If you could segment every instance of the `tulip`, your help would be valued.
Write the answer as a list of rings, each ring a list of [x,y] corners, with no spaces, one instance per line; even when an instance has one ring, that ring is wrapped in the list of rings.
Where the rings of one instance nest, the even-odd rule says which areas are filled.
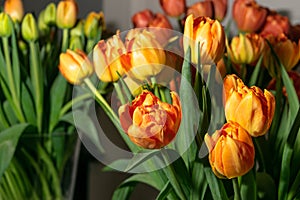
[[[205,136],[205,142],[209,150],[209,161],[213,171],[218,178],[229,178],[227,179],[235,178],[241,176],[245,174],[250,170],[251,170],[254,164],[255,150],[251,137],[246,130],[242,128],[239,124],[232,122],[224,124],[222,128],[218,130],[210,137],[207,133]]]
[[[28,42],[31,41],[36,41],[38,38],[39,37],[38,26],[34,17],[31,13],[27,13],[29,14],[26,14],[22,22],[21,29],[23,38]]]
[[[229,46],[227,43],[227,51],[230,58],[233,63],[238,64],[250,64],[258,60],[258,59],[261,55],[263,53],[264,47],[265,42],[263,38],[258,35],[253,33],[254,34],[245,34],[247,35],[240,34],[239,37],[234,37],[231,42]]]
[[[286,35],[289,33],[290,27],[291,26],[288,17],[284,16],[283,16],[275,12],[270,12],[267,17],[263,27],[262,26],[262,30],[260,32],[261,35],[265,37],[269,35],[274,35],[272,36],[277,37],[283,34]]]
[[[150,31],[154,34],[157,41],[164,46],[166,44],[167,44],[172,34],[172,32],[171,30],[173,29],[171,24],[166,16],[162,14],[158,13],[157,13],[152,21],[150,22],[148,27],[153,29],[150,29]]]
[[[299,41],[300,37],[300,24],[292,26],[290,26],[290,29],[288,35],[288,36],[291,40],[296,42]]]
[[[125,45],[124,44],[119,35],[119,33],[118,33],[106,41],[102,40],[94,47],[93,54],[93,60],[95,67],[95,71],[99,79],[104,82],[110,82],[115,81],[119,79],[119,77],[118,72],[121,76],[122,75],[127,71],[128,65],[125,61],[126,51]]]
[[[99,32],[99,27],[102,26],[103,22],[103,16],[104,16],[102,12],[98,13],[92,12],[90,12],[86,19],[84,26],[84,33],[86,37],[90,39],[97,38],[98,35],[102,33]]]
[[[60,1],[57,7],[57,11],[56,22],[58,27],[63,29],[67,29],[71,28],[75,25],[77,18],[78,9],[77,8],[77,4],[75,0],[63,0],[61,1]]]
[[[149,26],[150,22],[154,19],[154,15],[151,10],[147,9],[142,11],[141,11],[133,15],[131,21],[132,19],[132,22],[135,28],[144,28]]]
[[[132,142],[141,147],[148,149],[158,149],[163,147],[169,144],[175,137],[179,128],[182,116],[181,112],[181,108],[179,96],[174,92],[170,92],[172,99],[172,105],[161,101],[155,95],[145,89],[141,94],[134,99],[131,104],[126,104],[121,106],[118,111],[122,128],[128,135]]]
[[[56,5],[54,3],[50,3],[50,5],[49,3],[45,10],[44,19],[44,20],[46,24],[52,26],[50,25],[55,25],[56,23]]]
[[[0,13],[0,36],[3,37],[7,37],[11,36],[12,32],[13,34],[14,29],[12,24],[10,20],[11,20],[9,16],[5,13]]]
[[[282,35],[278,37],[273,37],[271,34],[268,38],[268,40],[272,46],[272,48],[287,71],[289,71],[298,63],[300,56],[300,45],[295,42],[292,41],[286,37],[287,36]],[[269,72],[273,78],[276,74],[280,73],[278,71],[278,64],[269,46],[267,46],[263,62],[265,67],[269,70]]]
[[[81,84],[84,79],[92,75],[94,71],[92,64],[89,60],[85,53],[79,50],[75,51],[77,52],[68,49],[66,53],[62,53],[60,54],[60,58],[59,69],[62,75],[67,79],[69,83],[76,85]]]
[[[4,12],[8,14],[12,19],[14,21],[21,22],[24,15],[24,13],[23,4],[21,0],[6,0],[4,4]]]
[[[166,56],[164,51],[159,43],[155,38],[154,34],[148,31],[139,29],[134,29],[129,31],[126,37],[126,44],[128,55],[130,66],[130,71],[128,71],[128,75],[135,79],[142,80],[147,80],[150,76],[154,76],[158,74],[162,69],[166,61]]]
[[[227,11],[228,0],[211,0],[212,1],[213,5],[214,15],[214,19],[218,19],[216,20],[222,21],[226,15]],[[207,0],[209,1],[211,1],[209,0]]]
[[[213,18],[214,10],[213,6],[213,2],[211,1],[206,1],[202,2],[199,2],[195,3],[192,5],[187,9],[187,15],[191,15],[192,14],[194,18],[200,17],[201,16],[205,16],[211,18]]]
[[[45,36],[49,34],[50,32],[50,26],[49,28],[48,24],[45,23],[45,17],[44,19],[45,14],[45,10],[44,10],[39,13],[38,22],[38,27],[39,33],[41,36]]]
[[[160,0],[160,4],[162,8],[166,14],[172,17],[178,17],[184,13],[185,12],[186,4],[185,0]]]
[[[265,22],[267,16],[268,10],[258,5],[255,1],[248,0],[235,0],[233,5],[233,9],[232,14],[235,21],[239,30],[247,32],[255,32],[259,30],[263,25]]]
[[[224,94],[225,114],[227,121],[231,121],[237,123],[245,129],[251,136],[255,137],[264,135],[268,130],[271,124],[274,115],[275,107],[275,98],[269,90],[264,90],[264,92],[259,88],[255,86],[249,88],[244,84],[242,80],[235,75],[227,75],[224,80]]]
[[[222,57],[224,52],[225,46],[225,33],[223,28],[221,24],[217,20],[213,20],[207,17],[199,17],[194,20],[193,15],[189,15],[186,20],[184,30],[184,36],[185,36],[183,41],[185,53],[189,45],[191,48],[191,55],[193,64],[198,62],[198,54],[200,54],[201,62],[203,64],[208,64],[217,63]],[[200,45],[200,50],[199,48]]]

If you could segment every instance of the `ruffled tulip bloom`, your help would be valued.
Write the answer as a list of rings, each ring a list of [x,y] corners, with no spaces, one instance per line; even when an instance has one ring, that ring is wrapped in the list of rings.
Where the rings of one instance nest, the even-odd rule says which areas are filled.
[[[69,83],[76,85],[81,84],[84,79],[92,75],[94,71],[92,64],[87,57],[85,53],[79,50],[75,51],[77,52],[68,49],[66,53],[61,53],[60,56],[59,69],[62,75],[66,78]]]
[[[64,29],[68,29],[73,27],[76,23],[77,19],[77,15],[78,11],[77,4],[75,0],[63,0],[61,1],[60,1],[57,7],[57,11],[56,22],[58,27]]]
[[[225,33],[223,28],[219,21],[211,19],[207,17],[199,17],[194,19],[193,15],[189,15],[185,22],[183,43],[185,52],[190,45],[191,49],[191,55],[193,64],[198,62],[198,56],[199,52],[202,64],[210,64],[217,63],[222,57],[224,52],[225,46]],[[200,50],[199,48],[200,45]]]
[[[220,130],[218,130],[210,137],[207,133],[205,136],[205,142],[209,150],[209,161],[213,171],[218,178],[227,178],[229,179],[241,176],[245,174],[252,169],[254,164],[255,150],[251,137],[245,129],[238,124],[233,122],[229,122],[224,125]]]
[[[6,13],[11,17],[13,21],[21,22],[24,15],[24,11],[23,4],[21,0],[6,0],[4,4],[4,12]]]
[[[286,35],[289,33],[290,27],[291,26],[288,17],[284,16],[281,15],[275,12],[270,12],[267,17],[265,22],[259,34],[265,37],[266,37],[269,35],[273,35],[271,36],[277,37],[283,34]]]
[[[274,51],[278,57],[280,61],[286,69],[288,71],[289,71],[299,62],[300,54],[300,48],[298,43],[292,41],[286,37],[282,35],[278,37],[274,37],[270,35],[271,36],[267,38],[270,43],[271,44]],[[263,60],[264,66],[268,69],[271,76],[275,77],[278,73],[279,66],[269,46],[267,44],[266,46],[265,55]]]
[[[181,108],[179,96],[175,92],[171,92],[172,101],[172,105],[161,101],[155,95],[145,89],[141,94],[134,99],[131,104],[127,104],[123,105],[119,108],[119,114],[121,125],[123,129],[128,135],[132,142],[141,147],[148,149],[158,149],[163,147],[169,144],[175,137],[179,128],[182,116],[181,112]]]
[[[193,4],[189,7],[188,8],[186,12],[187,15],[193,15],[194,19],[195,18],[202,16],[209,17],[209,18],[213,18],[214,14],[214,10],[213,3],[212,1],[205,1],[201,2],[197,2]]]
[[[93,60],[95,68],[95,71],[99,79],[104,82],[111,82],[115,81],[119,79],[119,77],[118,72],[121,76],[122,75],[127,71],[126,68],[129,67],[126,63],[128,62],[124,62],[124,56],[126,56],[126,49],[124,44],[119,35],[119,33],[116,34],[106,41],[102,40],[94,47],[93,54]]]
[[[239,30],[247,32],[255,32],[259,30],[263,25],[265,22],[268,13],[267,9],[260,6],[254,1],[248,0],[235,0],[233,6],[232,14],[235,21]]]
[[[224,100],[225,114],[227,121],[235,122],[242,126],[251,136],[255,137],[264,135],[268,130],[272,122],[274,114],[275,108],[275,98],[272,93],[267,90],[262,91],[259,87],[253,86],[249,88],[244,84],[242,80],[235,75],[227,75],[224,80]]]
[[[214,15],[214,19],[216,19],[220,21],[222,21],[226,15],[227,11],[228,4],[228,0],[209,0],[207,1],[212,1],[213,5]]]
[[[162,8],[166,14],[172,17],[178,17],[184,13],[185,11],[186,5],[186,1],[184,0],[160,0],[160,4]]]
[[[227,51],[229,56],[233,63],[238,64],[250,64],[258,60],[258,59],[261,55],[262,54],[264,49],[265,43],[264,39],[258,35],[253,33],[254,34],[245,34],[247,35],[240,34],[238,38],[237,36],[232,39],[230,44],[227,44]]]

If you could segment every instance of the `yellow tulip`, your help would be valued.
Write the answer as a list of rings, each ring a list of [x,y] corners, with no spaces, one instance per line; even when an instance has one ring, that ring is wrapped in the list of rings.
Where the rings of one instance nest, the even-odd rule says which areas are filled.
[[[56,14],[57,14],[56,19],[56,23],[59,28],[66,29],[72,28],[75,24],[77,19],[77,12],[78,14],[77,4],[75,0],[63,0],[58,3]]]
[[[6,13],[11,17],[13,21],[21,22],[24,15],[24,11],[23,4],[21,0],[6,0],[4,4],[4,12]]]
[[[82,83],[83,79],[84,79],[90,76],[94,71],[92,64],[87,57],[85,53],[79,50],[75,51],[77,52],[68,49],[66,53],[62,53],[60,54],[60,58],[59,69],[61,73],[70,83],[75,85],[80,84]]]
[[[0,36],[3,37],[7,37],[11,36],[14,30],[11,20],[7,14],[2,12],[1,14],[0,12]]]
[[[244,175],[250,170],[251,170],[254,164],[255,150],[251,137],[246,130],[242,128],[239,124],[232,122],[226,124],[219,130],[218,130],[210,137],[207,133],[205,136],[205,142],[209,150],[209,161],[213,171],[218,178],[227,178],[229,179]]]
[[[31,13],[27,13],[29,14],[26,14],[22,22],[21,29],[22,34],[23,38],[27,41],[35,41],[39,38],[39,34],[38,27],[37,23],[34,17]]]
[[[134,99],[131,104],[127,104],[123,105],[119,108],[119,113],[121,125],[124,130],[128,135],[132,142],[144,148],[151,149],[158,149],[163,147],[169,144],[175,137],[179,128],[181,120],[181,108],[179,96],[175,92],[171,92],[172,101],[172,105],[164,102],[161,102],[155,95],[145,89],[141,94]]]
[[[87,17],[84,26],[84,33],[87,38],[97,38],[97,37],[99,33],[99,27],[103,25],[104,25],[104,16],[103,12],[98,13],[94,12],[91,12]]]
[[[198,62],[198,55],[200,52],[201,64],[210,64],[217,63],[222,57],[224,52],[225,46],[225,33],[223,28],[221,24],[217,20],[213,20],[207,17],[199,17],[194,19],[193,15],[189,15],[185,21],[184,32],[184,41],[183,39],[185,53],[189,46],[191,47],[192,59],[193,64]],[[198,48],[200,45],[200,49]]]
[[[242,80],[235,75],[227,75],[224,79],[224,94],[225,114],[227,121],[232,121],[237,123],[241,125],[251,136],[255,137],[263,135],[267,132],[271,124],[274,115],[275,107],[275,97],[268,90],[264,90],[264,92],[259,88],[255,86],[249,88],[244,84]]]

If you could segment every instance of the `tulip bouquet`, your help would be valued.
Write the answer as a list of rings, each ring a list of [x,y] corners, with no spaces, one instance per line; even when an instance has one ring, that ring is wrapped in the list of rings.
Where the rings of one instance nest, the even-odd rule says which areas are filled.
[[[73,98],[86,94],[92,95],[97,103],[92,108],[100,106],[113,125],[108,127],[103,116],[99,116],[95,109],[89,110],[93,124],[97,124],[97,136],[88,131],[80,135],[83,142],[90,152],[100,161],[107,165],[103,171],[116,170],[134,174],[116,188],[112,199],[128,199],[138,183],[145,183],[158,190],[156,199],[300,199],[300,193],[300,148],[299,73],[293,70],[299,61],[299,27],[290,25],[287,18],[258,4],[252,0],[234,0],[233,17],[240,31],[239,36],[230,37],[219,21],[226,15],[227,1],[203,1],[187,8],[185,1],[177,0],[160,0],[162,7],[167,15],[178,18],[183,29],[183,34],[172,30],[167,17],[162,14],[154,14],[148,9],[134,15],[132,19],[136,28],[122,33],[118,32],[106,41],[102,40],[97,43],[81,68],[76,67],[77,75],[69,73],[77,61],[67,62],[61,54],[60,69],[67,80],[76,85]],[[116,131],[128,147],[120,147],[109,139]],[[82,113],[77,111],[73,113],[75,124],[82,125]],[[66,53],[75,57],[82,54],[70,50]],[[89,123],[85,123],[86,130],[92,130]]]
[[[22,0],[6,0],[0,14],[0,148],[0,199],[55,199],[72,198],[72,192],[75,182],[76,167],[75,150],[78,153],[80,143],[77,136],[72,115],[72,87],[59,72],[58,67],[60,53],[65,52],[61,57],[64,61],[61,66],[77,61],[71,71],[65,72],[69,74],[76,73],[76,67],[85,61],[84,53],[74,54],[65,51],[69,48],[76,49],[80,52],[87,51],[101,38],[101,34],[105,27],[102,13],[90,12],[86,19],[81,20],[77,19],[77,5],[75,1],[60,1],[57,5],[51,3],[39,13],[38,19],[31,13],[24,14]],[[79,109],[86,105],[77,103]],[[83,95],[80,99],[89,98]],[[83,119],[89,116],[82,114]]]

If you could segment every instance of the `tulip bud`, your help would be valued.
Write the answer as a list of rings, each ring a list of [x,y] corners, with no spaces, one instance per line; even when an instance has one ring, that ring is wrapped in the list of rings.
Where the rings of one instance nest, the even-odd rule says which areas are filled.
[[[83,36],[83,32],[84,22],[85,21],[81,20],[76,24],[76,26],[71,29],[70,34],[71,37],[77,36],[79,37]]]
[[[166,14],[172,17],[178,17],[183,14],[184,14],[186,6],[186,4],[185,0],[160,0],[160,4],[162,8]]]
[[[4,12],[8,14],[12,19],[14,21],[21,22],[24,15],[24,13],[23,4],[21,0],[6,0],[4,4]]]
[[[21,29],[23,38],[28,42],[31,41],[35,41],[37,40],[39,36],[38,31],[38,27],[36,21],[34,17],[31,13],[27,13],[29,14],[26,14],[22,22]]]
[[[256,34],[245,34],[247,35],[240,34],[239,37],[234,37],[231,42],[229,46],[227,43],[227,51],[232,62],[236,64],[250,64],[258,60],[258,59],[261,55],[264,49],[264,46],[265,42],[263,38]]]
[[[83,44],[81,38],[82,37],[77,36],[73,36],[72,38],[71,36],[69,47],[69,49],[74,50],[78,50],[76,49],[83,50]]]
[[[77,10],[77,4],[75,0],[63,0],[61,1],[60,1],[57,7],[57,10],[56,23],[59,28],[66,29],[72,28],[76,23],[77,17],[78,8]]]
[[[91,39],[96,38],[101,34],[99,28],[100,26],[101,28],[101,22],[102,22],[101,18],[103,18],[103,12],[102,14],[100,13],[91,12],[87,17],[85,22],[84,25],[84,33],[87,38]]]
[[[169,144],[175,137],[179,128],[181,121],[182,114],[181,113],[181,108],[179,96],[175,92],[171,92],[172,104],[170,104],[160,101],[155,95],[145,89],[141,94],[134,99],[131,104],[127,104],[123,105],[119,108],[119,112],[120,122],[123,129],[128,135],[132,142],[144,148],[149,149],[158,149],[163,147]]]
[[[50,3],[46,8],[44,12],[45,12],[44,15],[44,20],[47,25],[52,26],[50,25],[55,25],[56,23],[56,5],[54,3]]]
[[[237,123],[245,129],[251,136],[255,137],[264,135],[268,130],[272,122],[274,114],[275,108],[275,97],[267,90],[262,91],[258,87],[254,86],[250,88],[244,85],[243,81],[235,75],[227,75],[224,80],[224,94],[225,114],[227,121],[231,121]]]
[[[233,18],[237,24],[238,29],[242,31],[249,32],[255,32],[259,30],[263,25],[265,22],[267,16],[268,10],[258,5],[255,1],[239,0],[235,0],[233,5],[233,9],[232,12]]]
[[[210,17],[208,18],[213,18],[214,11],[213,8],[213,2],[211,1],[202,1],[204,2],[199,2],[195,3],[188,8],[187,11],[187,15],[191,15],[192,14],[194,18],[196,18],[201,16]]]
[[[207,133],[205,136],[205,142],[209,150],[209,161],[213,171],[218,178],[229,178],[227,179],[235,178],[241,176],[245,174],[252,169],[254,164],[255,150],[251,137],[246,130],[242,128],[239,124],[232,122],[224,124],[222,128],[218,130],[210,137]]]
[[[14,30],[13,26],[10,20],[11,20],[9,16],[5,13],[1,12],[3,13],[0,13],[0,36],[3,37],[7,37],[11,36],[11,35]]]
[[[94,71],[92,64],[89,60],[85,53],[79,50],[75,52],[71,50],[68,49],[66,53],[62,53],[60,54],[60,58],[59,69],[62,75],[66,78],[69,83],[76,85],[81,84],[84,79],[92,75]]]
[[[134,28],[144,28],[149,26],[150,22],[154,19],[154,15],[151,10],[147,9],[142,11],[141,11],[133,15],[131,21],[132,19],[132,22],[134,26]]]
[[[38,29],[41,36],[44,36],[49,34],[50,32],[50,28],[45,22],[45,17],[44,19],[45,11],[46,10],[44,10],[40,12],[38,19]]]
[[[214,15],[214,19],[216,19],[220,21],[222,21],[224,18],[227,12],[227,8],[228,0],[209,0],[207,1],[212,1],[213,5]]]
[[[222,57],[224,52],[225,46],[225,33],[223,28],[221,24],[217,20],[213,20],[207,17],[199,17],[194,20],[193,15],[189,15],[186,20],[184,30],[184,39],[183,41],[185,53],[189,46],[191,47],[191,55],[193,64],[198,62],[198,56],[200,53],[201,63],[204,64],[210,64],[217,63]],[[200,50],[199,48],[200,45]]]

